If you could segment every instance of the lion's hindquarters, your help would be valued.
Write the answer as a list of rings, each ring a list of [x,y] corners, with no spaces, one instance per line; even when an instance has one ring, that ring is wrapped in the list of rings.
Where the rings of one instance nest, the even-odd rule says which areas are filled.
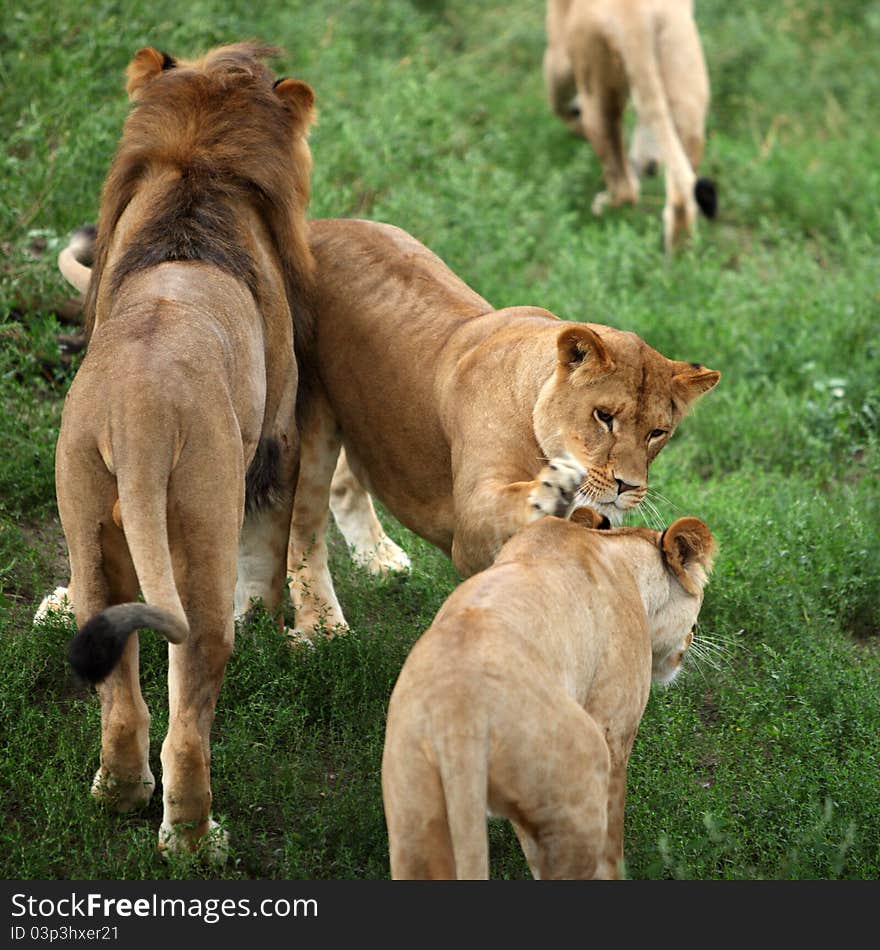
[[[382,766],[382,796],[388,834],[391,877],[396,880],[431,879],[456,879],[456,866],[441,776],[436,760],[428,751],[429,740],[412,733],[411,724],[406,722],[407,712],[390,704]]]
[[[607,839],[610,754],[602,730],[577,702],[561,692],[553,694],[552,702],[535,706],[520,692],[507,697],[508,714],[503,735],[490,761],[490,802],[493,812],[512,820],[532,874],[537,879],[592,879],[612,876],[603,859]]]

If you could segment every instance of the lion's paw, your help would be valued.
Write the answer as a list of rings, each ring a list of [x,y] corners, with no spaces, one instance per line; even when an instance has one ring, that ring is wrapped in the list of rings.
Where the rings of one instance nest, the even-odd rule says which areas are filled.
[[[591,207],[592,212],[594,216],[601,216],[607,207],[608,207],[612,204],[612,200],[608,191],[601,191],[594,196]]]
[[[33,620],[35,624],[44,621],[48,617],[50,613],[59,612],[72,612],[72,605],[68,596],[68,590],[64,587],[57,587],[52,593],[44,597],[36,611]]]
[[[586,471],[572,456],[567,454],[553,458],[541,471],[536,480],[536,487],[532,489],[528,497],[528,502],[533,513],[533,520],[546,515],[565,517],[573,503],[578,490],[584,482]]]
[[[384,576],[390,573],[408,573],[411,569],[411,561],[407,554],[393,540],[386,536],[373,547],[364,549],[352,549],[352,559],[371,574],[375,576]]]
[[[194,855],[213,865],[221,865],[226,862],[229,852],[229,833],[215,821],[209,818],[207,831],[199,837],[193,838],[183,826],[170,825],[163,821],[159,831],[158,842],[158,850],[164,857],[173,854]]]
[[[149,802],[155,787],[155,781],[153,776],[149,771],[140,779],[132,781],[123,781],[110,774],[102,767],[97,772],[92,783],[91,794],[94,798],[106,804],[119,813],[128,813],[142,808]]]

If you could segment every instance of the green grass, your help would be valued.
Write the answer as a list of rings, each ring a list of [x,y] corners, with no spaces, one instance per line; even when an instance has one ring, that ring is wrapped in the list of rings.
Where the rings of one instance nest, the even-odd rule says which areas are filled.
[[[874,116],[880,92],[880,3],[851,0],[696,5],[713,87],[704,171],[718,180],[722,214],[691,249],[667,266],[661,251],[662,184],[649,181],[642,206],[593,219],[588,207],[601,179],[595,157],[548,112],[542,90],[543,10],[540,2],[252,3],[100,2],[88,6],[36,0],[0,12],[0,248],[0,749],[0,858],[4,878],[382,878],[389,873],[379,774],[387,698],[405,656],[458,579],[445,557],[386,517],[390,532],[414,558],[411,577],[377,582],[350,566],[338,535],[333,534],[333,567],[352,634],[293,654],[264,617],[239,632],[212,732],[215,811],[232,834],[232,858],[221,871],[155,856],[160,797],[141,814],[119,817],[98,808],[87,795],[99,750],[99,709],[94,693],[75,683],[64,662],[69,622],[30,623],[42,595],[66,576],[54,501],[53,454],[63,397],[75,367],[59,363],[57,305],[69,295],[53,258],[73,228],[96,217],[99,193],[125,113],[123,70],[137,47],[149,43],[185,57],[216,43],[256,36],[285,48],[277,72],[303,77],[316,88],[320,118],[311,138],[314,160],[312,216],[365,216],[398,224],[426,243],[494,305],[537,304],[561,315],[632,329],[670,357],[702,361],[724,374],[653,467],[654,500],[664,521],[686,512],[706,519],[721,546],[700,629],[726,648],[719,665],[701,667],[650,699],[631,761],[626,833],[627,873],[633,878],[877,878],[880,874],[880,536],[880,373],[880,145]],[[165,649],[145,635],[142,682],[153,716],[153,770],[167,717]],[[528,872],[508,826],[490,823],[493,876],[522,878]]]

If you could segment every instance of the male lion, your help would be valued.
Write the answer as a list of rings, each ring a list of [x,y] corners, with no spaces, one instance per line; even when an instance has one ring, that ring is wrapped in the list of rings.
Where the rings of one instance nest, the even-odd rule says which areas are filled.
[[[329,628],[346,624],[329,576],[324,536],[333,479],[334,511],[349,537],[384,539],[365,490],[374,494],[401,523],[446,552],[465,577],[488,566],[511,534],[544,514],[562,515],[573,505],[589,505],[615,522],[641,502],[647,492],[648,468],[695,400],[718,383],[720,374],[701,365],[667,359],[634,334],[599,325],[563,321],[536,306],[495,309],[459,279],[438,257],[400,228],[361,220],[312,220],[309,239],[317,264],[316,331],[310,358],[317,377],[302,429],[302,460],[295,501],[288,565],[298,630],[310,636],[322,623]],[[342,445],[347,462],[333,478]]]
[[[717,201],[714,183],[696,175],[703,153],[705,117],[709,99],[709,82],[699,36],[693,15],[693,0],[548,0],[546,20],[547,42],[543,65],[546,88],[551,107],[572,131],[590,141],[601,163],[607,188],[593,199],[593,212],[600,215],[607,205],[636,204],[640,190],[638,175],[651,172],[661,160],[665,170],[664,245],[669,253],[695,229],[698,207],[709,217],[715,216]],[[623,146],[622,117],[631,90],[638,119],[632,146],[631,165]]]
[[[289,301],[302,301],[311,283],[314,263],[307,244],[305,219],[311,163],[306,137],[313,113],[313,91],[297,79],[274,80],[261,60],[278,52],[252,43],[218,47],[192,63],[175,59],[152,48],[141,49],[127,68],[127,91],[134,103],[104,187],[85,308],[89,348],[65,401],[56,455],[56,492],[71,563],[71,598],[80,630],[70,647],[70,662],[82,676],[97,683],[102,709],[102,759],[91,791],[124,812],[146,803],[155,787],[148,760],[149,715],[138,684],[137,629],[150,626],[169,638],[169,729],[161,751],[165,810],[158,841],[162,849],[196,848],[212,828],[209,733],[234,633],[233,604],[240,530],[239,599],[260,596],[272,607],[284,598],[286,548],[299,450],[295,416],[298,378],[293,336],[307,331],[303,313],[292,316]],[[226,840],[214,833],[206,844],[219,858]]]
[[[717,384],[721,374],[698,364],[667,359],[634,334],[599,325],[564,321],[536,306],[495,309],[457,277],[435,254],[401,229],[374,221],[311,220],[308,239],[316,261],[315,334],[307,359],[315,375],[301,429],[302,455],[291,530],[288,563],[298,631],[310,638],[317,629],[346,627],[329,572],[325,534],[330,509],[357,559],[375,572],[406,567],[409,559],[384,533],[367,490],[373,492],[399,521],[450,555],[463,576],[487,567],[512,533],[545,514],[563,515],[572,506],[589,505],[616,522],[646,496],[649,466],[696,399]],[[62,272],[78,287],[87,281],[87,267],[78,272],[62,259]]]
[[[616,878],[622,858],[627,762],[653,682],[669,683],[676,676],[691,642],[715,545],[706,524],[688,516],[677,520],[663,532],[624,527],[601,532],[554,518],[544,518],[506,542],[493,566],[464,582],[453,592],[405,661],[389,702],[382,770],[383,793],[393,878],[489,878],[486,811],[511,820],[535,878]],[[595,525],[600,517],[591,511],[585,523]]]

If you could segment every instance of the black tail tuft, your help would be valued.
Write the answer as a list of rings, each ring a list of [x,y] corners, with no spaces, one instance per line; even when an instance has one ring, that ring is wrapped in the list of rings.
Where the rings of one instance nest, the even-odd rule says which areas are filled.
[[[101,682],[112,671],[119,661],[131,630],[120,630],[102,614],[98,614],[87,622],[70,643],[68,649],[68,660],[75,672],[86,681],[93,683]]]
[[[716,217],[718,201],[716,185],[711,179],[705,178],[697,178],[694,189],[694,195],[698,205],[707,218],[712,219]]]

